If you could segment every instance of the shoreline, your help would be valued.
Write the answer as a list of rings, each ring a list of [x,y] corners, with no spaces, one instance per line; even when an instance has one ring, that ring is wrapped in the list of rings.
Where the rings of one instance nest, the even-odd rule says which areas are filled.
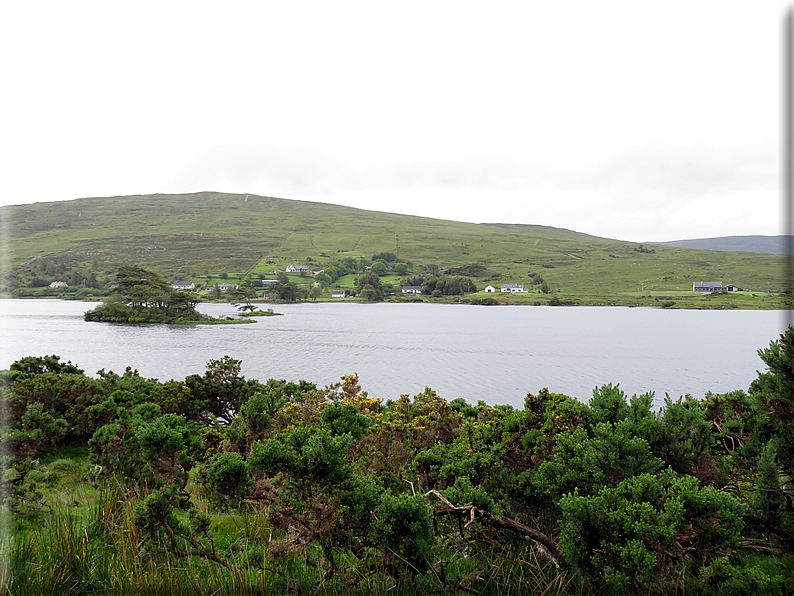
[[[470,306],[513,306],[608,307],[620,306],[628,308],[655,308],[661,310],[776,310],[781,311],[794,310],[794,301],[784,296],[756,296],[751,298],[745,297],[741,302],[727,301],[718,304],[719,297],[706,297],[692,296],[678,297],[658,296],[628,298],[573,296],[562,298],[557,295],[552,296],[559,298],[556,302],[552,299],[538,300],[533,296],[532,300],[517,300],[514,294],[508,299],[501,299],[494,298],[494,302],[485,304],[474,301],[468,296],[464,297],[393,299],[370,302],[353,297],[312,300],[303,300],[296,302],[268,302],[252,301],[253,304],[265,304],[275,306],[286,304],[458,304]],[[0,296],[0,300],[63,300],[69,302],[101,302],[108,296],[97,296],[77,298],[62,296]],[[200,304],[230,304],[223,300],[206,300]],[[251,315],[257,317],[278,315],[280,313]],[[751,300],[755,304],[748,304]]]
[[[641,307],[665,310],[770,310],[782,311],[794,310],[794,301],[788,297],[777,295],[749,295],[745,294],[705,296],[640,296],[625,297],[603,296],[562,296],[558,294],[544,295],[542,300],[538,300],[539,295],[523,296],[495,294],[474,294],[466,296],[454,296],[438,298],[426,297],[413,297],[409,298],[393,297],[382,301],[370,302],[353,297],[334,299],[329,298],[294,302],[277,302],[253,300],[253,304],[275,306],[289,304],[333,303],[346,304],[457,304],[473,306],[550,306],[573,307]],[[73,302],[102,302],[107,296],[72,298],[65,296],[32,296],[18,297],[5,295],[0,296],[0,300],[63,300]],[[201,302],[207,304],[231,304],[223,300],[209,300]],[[247,315],[259,317],[278,315],[282,313]],[[486,298],[492,298],[493,302],[484,303],[479,301]]]

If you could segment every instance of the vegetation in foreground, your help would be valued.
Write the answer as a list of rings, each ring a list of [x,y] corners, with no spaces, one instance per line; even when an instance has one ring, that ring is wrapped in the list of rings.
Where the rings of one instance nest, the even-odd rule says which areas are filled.
[[[792,260],[784,255],[697,250],[608,239],[546,226],[461,223],[265,197],[206,192],[187,195],[152,195],[81,199],[73,201],[1,207],[3,221],[9,222],[9,270],[0,277],[0,297],[56,297],[87,299],[108,296],[114,273],[124,265],[154,270],[169,282],[190,281],[207,290],[203,297],[223,299],[212,295],[217,284],[271,281],[290,264],[303,264],[309,269],[307,276],[293,275],[279,289],[278,300],[307,299],[328,300],[332,289],[350,290],[360,300],[400,299],[387,289],[415,278],[465,277],[479,290],[490,284],[521,283],[534,290],[531,295],[496,297],[498,303],[578,305],[659,305],[672,302],[672,308],[790,308],[787,268]],[[714,301],[691,292],[696,281],[721,281],[746,290],[729,301]],[[386,256],[387,271],[376,271],[385,293],[380,297],[377,287],[359,287],[358,280],[380,255]],[[457,301],[460,293],[434,285],[422,300]],[[325,284],[311,276],[335,266],[345,273]],[[67,286],[48,287],[59,280]],[[472,294],[476,290],[463,288],[461,293]],[[322,290],[312,289],[317,280]]]
[[[227,357],[209,362],[205,374],[162,383],[127,369],[123,375],[102,371],[94,379],[56,356],[23,358],[2,373],[2,397],[10,416],[2,430],[4,510],[10,513],[14,533],[0,541],[0,583],[8,594],[143,592],[169,594],[397,593],[550,594],[788,594],[794,583],[792,481],[794,458],[794,327],[759,353],[767,368],[746,390],[697,398],[666,399],[660,411],[651,410],[652,394],[629,397],[611,383],[596,389],[588,405],[544,389],[525,399],[524,409],[443,400],[431,390],[384,404],[362,392],[355,374],[321,390],[309,382],[253,381],[240,376],[240,362]]]

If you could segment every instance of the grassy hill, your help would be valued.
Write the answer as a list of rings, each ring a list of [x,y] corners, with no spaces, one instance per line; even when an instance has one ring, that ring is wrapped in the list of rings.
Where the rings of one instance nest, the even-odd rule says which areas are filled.
[[[693,281],[723,281],[760,294],[784,292],[784,256],[754,253],[705,251],[659,245],[646,245],[601,238],[564,229],[536,225],[474,224],[362,210],[341,206],[247,195],[204,192],[184,195],[148,195],[101,198],[1,207],[0,214],[8,232],[7,273],[3,281],[4,292],[25,295],[20,289],[63,278],[82,279],[86,285],[110,283],[119,265],[130,264],[154,269],[172,281],[238,276],[248,272],[272,274],[291,263],[307,264],[314,271],[344,258],[368,259],[377,252],[391,252],[410,264],[412,273],[424,273],[432,265],[459,275],[469,273],[479,288],[502,283],[530,283],[529,274],[539,272],[560,299],[580,303],[647,303],[640,295],[689,301]],[[542,302],[549,297],[533,294],[526,296],[497,296],[499,300]],[[781,307],[781,302],[770,298],[756,301],[753,307]],[[737,301],[738,295],[719,299]]]
[[[720,251],[733,251],[756,252],[774,254],[794,254],[794,236],[786,235],[773,236],[753,235],[746,236],[728,236],[713,238],[690,239],[653,243],[686,248]]]

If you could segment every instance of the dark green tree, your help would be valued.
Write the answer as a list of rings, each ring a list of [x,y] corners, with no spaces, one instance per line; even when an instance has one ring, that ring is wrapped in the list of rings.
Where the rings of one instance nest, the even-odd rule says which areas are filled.
[[[768,368],[768,372],[760,373],[757,379],[753,381],[750,387],[750,393],[759,400],[760,406],[767,415],[773,431],[777,437],[777,453],[780,462],[789,473],[794,472],[794,327],[789,326],[783,334],[766,349],[759,350],[758,354]]]
[[[779,471],[777,467],[774,441],[769,441],[764,448],[758,461],[758,474],[755,487],[756,491],[753,504],[756,511],[767,526],[772,526],[777,524],[782,503],[780,489]]]
[[[384,296],[384,292],[378,275],[372,272],[368,272],[358,278],[356,282],[357,284],[356,293],[362,295],[367,301],[373,301],[382,300]]]
[[[387,274],[388,268],[385,262],[381,261],[376,261],[371,267],[372,272],[379,276],[383,276]]]
[[[282,300],[289,302],[294,302],[299,300],[303,294],[302,289],[295,283],[289,282],[287,283],[278,283],[273,285],[273,292]]]
[[[206,404],[205,418],[211,418],[208,414],[212,415],[223,425],[228,425],[235,417],[241,406],[249,397],[260,389],[261,384],[256,381],[248,381],[240,374],[241,361],[225,356],[217,360],[210,360],[207,364],[207,369],[204,375],[190,375],[185,380],[185,385],[191,393],[193,402]]]
[[[318,284],[325,288],[329,286],[332,280],[331,277],[328,273],[324,272],[323,273],[319,273],[314,276],[314,281]]]

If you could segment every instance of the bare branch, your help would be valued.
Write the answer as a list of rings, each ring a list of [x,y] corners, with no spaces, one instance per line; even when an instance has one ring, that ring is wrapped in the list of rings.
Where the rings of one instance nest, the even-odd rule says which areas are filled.
[[[455,506],[436,490],[430,490],[426,495],[432,495],[440,499],[444,504],[434,508],[435,513],[440,515],[449,514],[467,515],[468,520],[464,527],[468,527],[476,521],[477,514],[482,519],[497,528],[510,530],[519,534],[526,536],[539,543],[545,547],[549,554],[553,558],[555,563],[559,563],[563,559],[554,541],[544,534],[517,521],[507,517],[480,510],[475,505]]]

